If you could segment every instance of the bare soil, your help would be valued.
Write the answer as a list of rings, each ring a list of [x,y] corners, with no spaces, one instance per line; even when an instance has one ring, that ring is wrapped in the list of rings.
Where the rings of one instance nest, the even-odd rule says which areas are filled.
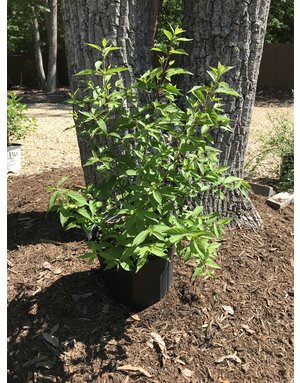
[[[86,250],[85,238],[81,232],[63,232],[56,214],[46,213],[49,197],[47,186],[55,184],[63,175],[70,175],[69,186],[84,185],[82,167],[62,161],[53,166],[52,153],[60,144],[59,139],[45,154],[49,167],[42,163],[35,173],[31,167],[37,157],[32,158],[21,174],[8,176],[8,382],[32,383],[63,382],[132,383],[181,383],[185,382],[198,383],[293,383],[293,298],[293,206],[288,207],[282,211],[276,211],[266,205],[264,197],[250,196],[263,219],[264,227],[258,231],[239,229],[227,230],[217,259],[221,266],[214,279],[191,279],[193,267],[175,259],[173,287],[159,303],[137,313],[113,300],[100,275],[97,262],[91,264],[77,257]],[[151,343],[151,333],[160,334],[166,349]],[[44,134],[43,146],[53,143],[53,129]],[[47,118],[40,109],[41,118]]]

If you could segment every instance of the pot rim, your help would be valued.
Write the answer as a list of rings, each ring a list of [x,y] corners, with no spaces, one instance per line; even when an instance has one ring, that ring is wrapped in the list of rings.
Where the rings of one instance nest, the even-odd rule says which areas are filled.
[[[7,147],[8,148],[14,147],[18,147],[18,148],[22,146],[22,144],[16,143],[10,143],[12,144],[8,144]]]

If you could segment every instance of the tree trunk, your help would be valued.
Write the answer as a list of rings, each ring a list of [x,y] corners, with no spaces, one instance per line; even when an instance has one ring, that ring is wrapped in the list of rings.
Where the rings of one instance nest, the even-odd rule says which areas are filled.
[[[112,65],[130,67],[130,72],[122,72],[122,78],[125,85],[129,85],[134,77],[141,75],[149,66],[151,61],[150,49],[152,45],[156,26],[157,13],[161,0],[63,0],[62,6],[67,57],[71,90],[73,91],[86,86],[80,82],[80,77],[73,76],[81,70],[95,67],[94,63],[98,60],[97,51],[86,45],[87,42],[101,45],[102,40],[105,36],[110,43],[123,48],[122,50],[111,55],[109,60]],[[77,129],[77,135],[82,165],[86,162],[90,154],[87,139],[81,136]],[[101,183],[94,167],[83,167],[86,183]]]
[[[45,92],[47,85],[47,83],[43,64],[43,60],[41,48],[41,42],[40,37],[39,26],[37,17],[34,6],[30,6],[31,15],[32,19],[33,34],[34,42],[34,50],[36,63],[38,79],[41,87]]]
[[[220,0],[185,0],[184,19],[183,27],[186,31],[186,36],[194,40],[186,44],[186,49],[190,55],[184,61],[185,68],[192,71],[195,75],[185,79],[183,86],[187,89],[194,85],[208,82],[209,78],[206,72],[210,66],[215,67],[219,61],[224,65],[235,67],[223,79],[241,95],[240,99],[228,95],[225,100],[225,110],[232,120],[233,133],[229,133],[221,131],[214,132],[215,146],[221,150],[220,163],[229,167],[230,174],[242,177],[244,160],[249,131],[251,115],[255,99],[256,88],[266,29],[270,0],[230,0],[226,1]],[[236,218],[240,218],[254,226],[261,225],[261,219],[248,199],[244,199],[236,192],[229,192],[224,201],[219,201],[212,197],[206,195],[201,203],[205,204],[208,211],[216,211],[223,215],[230,215]]]
[[[47,92],[52,93],[56,92],[57,84],[57,0],[47,0],[46,3],[50,10],[50,12],[46,15],[45,20],[47,34],[48,50],[48,59],[47,82]]]

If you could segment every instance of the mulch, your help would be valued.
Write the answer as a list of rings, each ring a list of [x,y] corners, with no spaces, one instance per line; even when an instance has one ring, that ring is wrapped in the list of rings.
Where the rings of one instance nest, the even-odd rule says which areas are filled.
[[[64,382],[131,383],[181,383],[185,382],[222,383],[271,383],[293,382],[293,207],[288,207],[282,211],[276,211],[266,205],[263,197],[251,195],[251,199],[263,218],[264,224],[262,230],[229,229],[224,236],[218,258],[221,269],[216,271],[216,278],[192,279],[192,266],[175,259],[173,288],[160,302],[138,312],[113,300],[101,277],[97,263],[89,263],[77,257],[86,250],[85,238],[80,232],[63,232],[56,214],[46,213],[49,196],[47,186],[55,184],[63,175],[70,174],[69,185],[83,185],[82,168],[54,170],[31,176],[9,176],[8,181],[8,382],[30,383]],[[153,337],[160,335],[161,342],[153,342]]]

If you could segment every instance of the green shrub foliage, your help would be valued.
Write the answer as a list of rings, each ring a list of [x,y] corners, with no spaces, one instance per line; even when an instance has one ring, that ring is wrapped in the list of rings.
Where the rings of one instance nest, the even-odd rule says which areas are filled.
[[[81,133],[92,140],[97,136],[104,144],[90,147],[92,153],[85,166],[94,166],[102,182],[100,186],[90,184],[85,189],[74,191],[63,187],[64,179],[54,188],[48,208],[59,211],[61,223],[67,229],[82,227],[88,236],[93,228],[98,227],[98,237],[87,242],[91,250],[82,257],[92,259],[98,256],[104,261],[107,269],[115,267],[137,271],[153,256],[168,258],[168,248],[175,246],[178,255],[186,261],[196,259],[195,275],[211,275],[218,265],[214,260],[223,228],[230,218],[219,218],[217,214],[203,214],[203,206],[192,207],[187,201],[211,189],[222,199],[224,188],[239,188],[245,193],[248,186],[242,179],[226,175],[227,168],[219,166],[219,151],[214,148],[210,132],[212,128],[230,130],[230,120],[223,112],[221,94],[239,96],[222,79],[222,75],[231,69],[220,64],[208,71],[212,82],[208,85],[196,85],[186,95],[172,83],[174,76],[183,75],[192,76],[189,71],[175,66],[175,56],[187,53],[178,45],[187,39],[181,35],[184,31],[178,28],[163,31],[166,40],[152,49],[159,54],[159,66],[144,73],[131,87],[126,89],[117,74],[128,69],[123,67],[113,67],[107,64],[107,56],[119,48],[109,45],[105,38],[101,46],[87,44],[99,52],[100,59],[95,64],[95,69],[82,70],[77,76],[91,75],[99,77],[100,86],[92,81],[86,81],[86,88],[83,95],[77,91],[71,97],[71,102],[76,106],[74,116]],[[179,106],[179,98],[185,99],[186,108]]]
[[[25,104],[21,102],[21,98],[18,98],[15,92],[9,92],[7,99],[7,145],[17,142],[21,139],[25,137],[28,133],[33,132],[36,128],[36,122],[35,118],[29,118],[25,113],[27,108]]]

